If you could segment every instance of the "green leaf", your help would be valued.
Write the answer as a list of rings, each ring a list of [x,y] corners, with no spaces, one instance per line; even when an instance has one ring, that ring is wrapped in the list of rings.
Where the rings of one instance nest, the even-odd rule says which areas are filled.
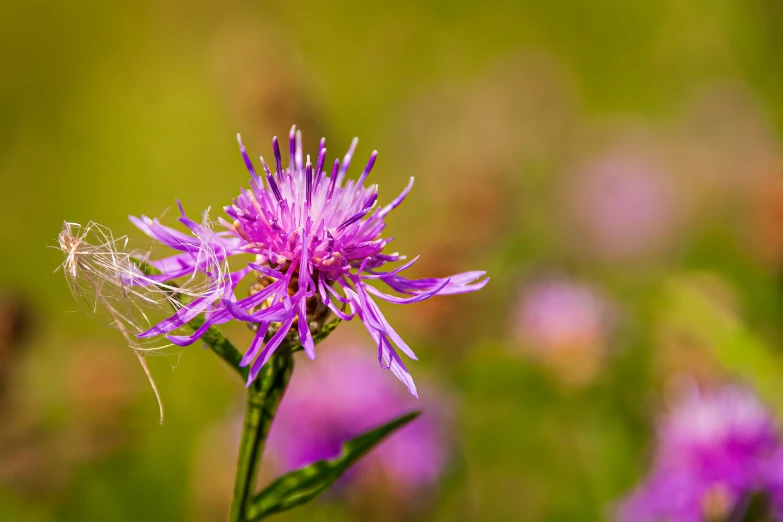
[[[779,411],[783,411],[783,401],[781,397],[783,378],[783,368],[773,349],[743,323],[739,314],[721,305],[721,300],[709,292],[709,287],[697,279],[680,277],[672,280],[665,288],[664,299],[661,303],[661,319],[663,325],[709,348],[716,361],[727,370],[752,383],[760,395]]]
[[[331,321],[323,326],[318,332],[313,335],[313,340],[315,344],[318,344],[331,334],[336,328],[340,324],[341,320],[338,316]]]
[[[344,444],[340,455],[332,459],[318,461],[308,466],[286,474],[276,480],[254,498],[248,511],[248,520],[253,522],[292,508],[312,500],[332,486],[354,463],[387,437],[419,416],[421,412],[416,411],[404,415],[388,423],[348,441]]]
[[[727,522],[774,522],[769,495],[763,492],[756,491],[743,496],[736,504],[730,515],[726,518]]]

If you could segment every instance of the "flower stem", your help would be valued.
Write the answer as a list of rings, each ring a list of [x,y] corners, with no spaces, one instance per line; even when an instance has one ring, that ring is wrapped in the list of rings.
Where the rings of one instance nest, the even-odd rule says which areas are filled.
[[[252,497],[258,470],[266,439],[273,419],[291,376],[293,369],[293,357],[290,349],[281,347],[262,370],[259,376],[248,389],[248,397],[239,451],[233,497],[228,522],[246,522],[248,504]]]
[[[201,339],[210,349],[220,357],[246,380],[249,373],[249,368],[240,366],[242,356],[230,341],[226,338],[214,327],[210,327]],[[167,281],[164,285],[159,283],[158,288],[167,293],[172,300],[186,305],[188,300],[177,293],[178,285],[172,281]],[[131,258],[131,262],[143,273],[149,276],[162,274],[159,270],[145,262],[137,259]],[[189,327],[194,331],[198,330],[205,322],[203,315],[197,317],[188,323]]]

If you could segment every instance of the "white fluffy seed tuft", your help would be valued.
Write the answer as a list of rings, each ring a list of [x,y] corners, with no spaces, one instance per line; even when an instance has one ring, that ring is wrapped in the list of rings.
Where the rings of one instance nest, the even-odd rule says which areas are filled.
[[[225,258],[209,247],[212,230],[206,215],[198,236],[203,247],[193,255],[196,262],[205,261],[208,269],[178,284],[153,280],[139,269],[139,263],[147,263],[149,252],[129,250],[127,236],[115,238],[110,229],[92,221],[84,225],[65,221],[58,237],[59,248],[66,256],[60,267],[76,300],[86,303],[93,315],[108,314],[109,325],[118,330],[136,355],[155,394],[159,407],[161,424],[164,417],[163,402],[144,356],[172,346],[163,336],[149,339],[138,339],[137,334],[146,331],[159,321],[149,316],[164,314],[170,306],[176,309],[181,307],[183,298],[190,300],[212,295],[218,298],[222,288],[213,282],[222,282],[229,269]]]

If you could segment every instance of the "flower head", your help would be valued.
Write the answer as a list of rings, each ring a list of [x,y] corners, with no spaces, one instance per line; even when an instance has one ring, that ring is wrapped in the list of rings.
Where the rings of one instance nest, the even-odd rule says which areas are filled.
[[[411,397],[399,392],[389,379],[372,376],[367,370],[373,363],[363,356],[358,344],[327,347],[326,354],[321,364],[300,368],[295,374],[283,400],[270,433],[269,448],[273,458],[281,468],[289,471],[319,460],[337,456],[344,442],[411,410],[416,405]],[[438,422],[443,420],[444,404],[438,403],[437,408],[425,406],[425,414],[382,443],[358,464],[347,477],[347,481],[371,485],[378,480],[403,496],[414,490],[434,484],[443,470],[446,454],[442,428]]]
[[[525,288],[521,296],[515,322],[518,337],[527,341],[543,350],[567,349],[573,345],[602,344],[607,320],[607,305],[592,287],[563,279],[551,278],[539,281]]]
[[[552,369],[560,377],[570,384],[586,384],[597,374],[607,350],[612,320],[611,306],[597,290],[589,285],[561,277],[547,277],[525,286],[521,291],[514,311],[511,318],[513,333],[517,341],[527,349],[526,355]]]
[[[668,522],[699,522],[703,520],[725,520],[753,494],[763,494],[768,496],[778,518],[783,515],[783,478],[779,470],[783,448],[771,414],[752,393],[743,389],[730,387],[710,393],[694,391],[682,400],[660,426],[658,437],[659,445],[652,472],[646,481],[623,503],[620,519],[636,522],[664,520]]]
[[[390,270],[378,270],[388,263],[404,260],[399,253],[383,253],[391,239],[382,237],[386,216],[404,200],[412,186],[413,178],[404,191],[385,206],[378,206],[379,189],[377,185],[364,186],[378,156],[374,151],[357,181],[346,177],[358,140],[354,139],[342,162],[336,158],[330,172],[326,162],[325,139],[321,140],[315,163],[303,155],[300,133],[292,128],[288,139],[289,159],[287,168],[283,167],[279,141],[273,138],[274,170],[261,158],[263,173],[259,174],[239,139],[240,151],[251,177],[249,190],[244,189],[225,210],[229,219],[220,219],[226,230],[213,232],[187,217],[181,206],[180,222],[190,230],[190,235],[162,225],[158,220],[130,218],[143,232],[183,253],[151,263],[162,272],[161,281],[208,271],[214,262],[240,255],[249,256],[246,266],[238,271],[211,275],[218,299],[212,295],[194,300],[176,314],[140,336],[166,335],[175,344],[188,345],[200,338],[210,326],[236,319],[254,324],[257,332],[241,363],[251,365],[249,384],[291,331],[297,333],[305,352],[311,358],[315,357],[313,334],[323,323],[329,311],[344,321],[358,316],[378,347],[378,359],[382,367],[389,369],[416,395],[415,385],[394,346],[415,361],[415,354],[385,319],[374,298],[400,304],[414,303],[434,296],[474,291],[486,285],[485,272],[467,272],[447,278],[407,279],[399,274],[414,263],[416,259]],[[201,313],[205,314],[205,325],[190,336],[170,334]],[[257,279],[247,298],[236,297],[237,284],[250,273]],[[395,296],[382,292],[369,283],[381,281],[403,296]]]
[[[573,217],[592,251],[607,259],[616,260],[633,259],[666,251],[675,234],[679,218],[679,208],[673,191],[667,182],[665,174],[649,161],[621,153],[603,157],[587,165],[572,186],[572,196]]]

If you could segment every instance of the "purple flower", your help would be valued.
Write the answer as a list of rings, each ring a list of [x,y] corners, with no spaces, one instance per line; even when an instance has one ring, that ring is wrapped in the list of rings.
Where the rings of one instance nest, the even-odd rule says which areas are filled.
[[[601,158],[586,166],[573,185],[572,202],[574,218],[593,249],[600,255],[610,259],[628,259],[664,251],[669,244],[678,223],[678,206],[674,194],[663,173],[648,161],[626,154],[620,153]]]
[[[522,291],[515,319],[515,328],[518,337],[532,343],[536,348],[555,350],[575,345],[591,344],[590,345],[602,344],[607,321],[606,304],[591,287],[561,279],[551,278],[535,282]]]
[[[762,493],[768,495],[777,520],[783,515],[783,473],[779,472],[783,459],[783,449],[771,414],[752,393],[743,389],[730,387],[713,393],[701,393],[696,390],[679,403],[669,417],[661,423],[658,436],[659,445],[651,474],[643,483],[621,506],[619,520],[632,522],[658,521],[677,522],[696,522],[725,519],[754,493]]]
[[[404,382],[413,395],[418,395],[412,379],[394,346],[415,361],[415,354],[385,319],[374,298],[405,305],[438,296],[476,291],[486,284],[485,272],[472,271],[445,278],[407,279],[400,274],[414,263],[416,259],[390,270],[380,270],[385,264],[405,259],[397,253],[383,253],[391,238],[381,237],[387,215],[403,201],[412,187],[413,177],[403,192],[385,206],[378,206],[378,185],[364,186],[378,155],[374,151],[357,181],[345,178],[358,141],[354,139],[342,162],[335,160],[330,174],[326,161],[325,139],[321,140],[315,164],[303,156],[300,133],[292,128],[289,137],[289,165],[284,170],[278,139],[273,138],[274,173],[261,157],[264,172],[259,175],[239,139],[241,154],[251,175],[250,185],[224,210],[231,220],[219,219],[226,230],[217,233],[187,217],[180,204],[180,222],[191,231],[190,235],[159,224],[159,220],[130,218],[140,229],[153,238],[182,253],[152,263],[166,280],[202,272],[211,277],[213,290],[189,303],[174,315],[139,336],[164,335],[180,347],[194,343],[209,327],[236,319],[257,325],[257,333],[241,363],[250,366],[249,385],[291,330],[296,331],[307,356],[316,357],[312,331],[317,329],[329,312],[345,321],[358,316],[378,348],[378,362]],[[171,335],[175,331],[203,312],[207,322],[192,335]],[[247,298],[236,297],[237,283],[250,273],[258,279]],[[221,269],[228,258],[239,254],[250,257],[243,269],[233,272]],[[369,283],[381,281],[403,297],[386,294]]]
[[[283,470],[292,470],[319,460],[337,456],[344,442],[405,413],[422,406],[387,379],[368,370],[373,364],[354,343],[338,347],[331,341],[320,364],[303,366],[297,369],[279,408],[268,443],[272,457]],[[446,457],[443,435],[439,422],[444,420],[444,404],[438,403],[437,408],[425,406],[423,415],[382,443],[356,465],[346,477],[349,482],[373,483],[377,480],[404,495],[423,487],[433,485],[442,472]]]
[[[525,347],[529,356],[552,367],[558,375],[573,384],[582,384],[591,380],[599,370],[601,361],[606,351],[611,320],[610,307],[603,297],[593,287],[563,278],[548,277],[525,286],[520,293],[517,305],[512,317],[512,329],[517,341]]]

